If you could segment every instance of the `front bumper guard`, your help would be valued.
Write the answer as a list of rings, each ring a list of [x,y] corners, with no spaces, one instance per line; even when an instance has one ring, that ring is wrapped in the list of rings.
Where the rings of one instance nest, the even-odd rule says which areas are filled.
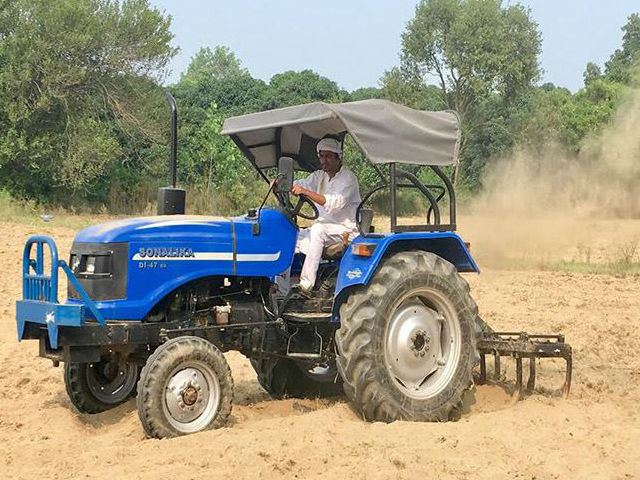
[[[24,338],[25,328],[28,323],[38,324],[47,328],[50,347],[54,350],[58,348],[58,331],[60,326],[81,327],[85,325],[85,308],[89,309],[100,326],[106,326],[106,321],[97,307],[80,284],[67,264],[63,260],[59,260],[57,247],[53,239],[47,236],[32,236],[26,242],[23,254],[23,299],[16,302],[16,314],[18,342]],[[73,286],[83,299],[85,305],[77,304],[62,304],[58,302],[58,272],[61,268]],[[50,271],[46,275],[44,269],[45,243],[48,247],[50,260]],[[36,247],[35,258],[31,257],[34,244]]]

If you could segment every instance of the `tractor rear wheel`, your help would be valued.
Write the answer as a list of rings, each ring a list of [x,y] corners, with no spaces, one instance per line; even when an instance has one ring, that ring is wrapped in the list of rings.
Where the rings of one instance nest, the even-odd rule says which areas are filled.
[[[458,418],[461,412],[463,396],[473,385],[471,370],[478,361],[477,344],[479,329],[476,322],[477,307],[470,295],[468,284],[457,272],[453,265],[435,254],[422,251],[400,252],[386,259],[365,289],[352,294],[340,308],[341,328],[335,333],[338,350],[337,364],[344,382],[344,391],[366,420],[391,422],[399,419],[415,421],[446,421]]]
[[[321,366],[310,368],[288,359],[267,357],[260,359],[251,359],[251,364],[256,372],[260,384],[272,398],[280,399],[288,397],[301,398],[323,398],[343,395],[342,381],[338,373],[334,362]]]
[[[220,350],[210,342],[201,338],[192,336],[185,336],[172,339],[158,347],[148,359],[142,371],[138,385],[137,407],[139,416],[146,434],[150,437],[160,438],[175,437],[204,430],[219,428],[224,425],[231,412],[233,393],[233,381],[229,366]]]
[[[136,385],[139,373],[139,366],[129,363],[122,363],[115,360],[104,359],[99,362],[89,363],[76,363],[66,362],[64,368],[64,376],[66,391],[72,403],[80,412],[92,414],[100,413],[113,408],[135,395]]]

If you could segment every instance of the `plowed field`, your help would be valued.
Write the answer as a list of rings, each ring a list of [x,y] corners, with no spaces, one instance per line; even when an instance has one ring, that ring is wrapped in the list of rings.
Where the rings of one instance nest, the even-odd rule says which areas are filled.
[[[61,369],[38,357],[36,342],[16,343],[15,302],[20,293],[21,248],[29,233],[49,233],[56,238],[65,258],[75,232],[48,224],[32,227],[14,223],[0,223],[3,239],[0,243],[0,426],[0,478],[68,478],[151,479],[234,478],[467,479],[626,479],[640,476],[640,358],[640,276],[615,276],[535,270],[536,261],[589,255],[592,262],[599,256],[614,255],[617,249],[640,234],[639,222],[583,225],[579,237],[555,229],[562,248],[555,248],[556,243],[535,241],[532,235],[515,229],[504,232],[474,229],[480,221],[468,221],[465,233],[484,269],[481,275],[467,275],[482,316],[496,329],[564,333],[574,352],[574,383],[569,399],[560,398],[555,390],[562,385],[563,363],[549,360],[538,363],[539,380],[534,394],[519,402],[510,397],[514,378],[513,364],[508,359],[506,380],[496,385],[477,386],[475,402],[459,422],[438,424],[408,423],[364,423],[345,401],[271,400],[258,384],[248,360],[236,353],[226,355],[234,373],[236,388],[232,418],[228,427],[172,440],[145,440],[133,400],[111,411],[93,416],[77,413],[66,396]],[[509,241],[507,246],[492,242],[492,235]],[[529,260],[525,269],[518,261]]]

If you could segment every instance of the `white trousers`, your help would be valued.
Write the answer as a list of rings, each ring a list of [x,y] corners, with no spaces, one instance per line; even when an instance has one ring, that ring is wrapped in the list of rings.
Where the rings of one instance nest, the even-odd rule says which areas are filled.
[[[323,248],[327,245],[335,243],[342,242],[342,235],[349,230],[345,226],[338,224],[318,222],[314,224],[309,228],[303,229],[299,231],[296,247],[296,253],[300,252],[306,255],[302,269],[300,279],[300,286],[305,289],[311,289],[315,284],[318,267],[321,260]]]

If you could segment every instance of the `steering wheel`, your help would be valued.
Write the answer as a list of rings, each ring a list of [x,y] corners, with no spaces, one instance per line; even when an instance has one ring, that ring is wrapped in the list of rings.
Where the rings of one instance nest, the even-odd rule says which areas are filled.
[[[292,211],[293,214],[302,218],[309,220],[316,220],[319,216],[319,212],[314,202],[307,196],[303,194],[298,195],[298,200]],[[312,208],[313,212],[311,215],[307,215],[300,212],[305,203],[309,205]]]
[[[298,200],[295,207],[291,202],[289,193],[275,192],[274,193],[280,204],[290,213],[294,216],[297,216],[309,220],[316,220],[319,216],[319,212],[314,202],[310,200],[307,196],[302,194],[298,195]],[[307,215],[301,212],[302,208],[305,203],[309,205],[313,211],[312,215]]]

